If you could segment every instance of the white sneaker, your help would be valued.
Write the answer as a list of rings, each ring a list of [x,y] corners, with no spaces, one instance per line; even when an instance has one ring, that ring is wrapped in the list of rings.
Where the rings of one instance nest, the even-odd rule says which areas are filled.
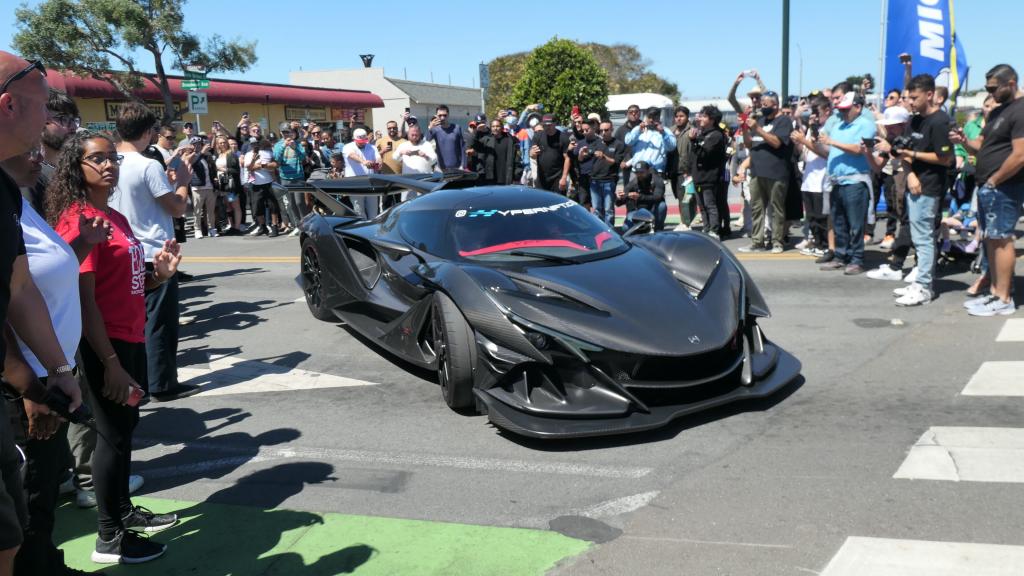
[[[194,232],[194,238],[198,240],[198,239],[202,239],[204,236],[201,230],[197,228],[196,228]]]
[[[907,275],[903,277],[903,281],[908,284],[915,283],[917,278],[918,272],[918,267],[915,265]]]
[[[977,296],[968,299],[963,302],[963,307],[966,309],[986,304],[992,299],[996,297],[991,294],[985,294]]]
[[[881,280],[898,281],[902,279],[904,274],[899,270],[895,270],[887,264],[881,264],[878,268],[871,270],[866,273],[867,277],[872,279]]]
[[[972,316],[988,317],[999,315],[1013,315],[1016,309],[1014,301],[1012,299],[1006,302],[997,297],[994,297],[985,303],[977,305],[967,309],[968,314]]]
[[[214,238],[219,236],[219,231],[215,228],[210,228],[209,231],[209,237]]]
[[[893,290],[893,295],[896,297],[901,297],[909,293],[913,290],[917,283],[912,283],[907,285]]]
[[[291,237],[296,237],[300,236],[301,232],[301,230],[297,228],[296,228],[288,235]]]
[[[805,239],[795,245],[794,248],[797,250],[801,250],[801,251],[809,247],[810,241],[809,239],[805,238]]]
[[[916,306],[925,304],[931,301],[932,296],[930,290],[916,283],[914,283],[908,286],[908,291],[894,302],[898,306]]]
[[[255,236],[259,235],[261,228],[259,225],[255,225],[247,234],[251,236]]]
[[[674,229],[674,231],[687,231],[691,229],[686,225],[681,223],[677,225]]]

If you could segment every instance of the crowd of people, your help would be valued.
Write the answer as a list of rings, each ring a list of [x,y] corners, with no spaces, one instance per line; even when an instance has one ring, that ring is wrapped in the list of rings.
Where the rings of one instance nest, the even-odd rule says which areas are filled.
[[[130,473],[132,440],[140,403],[171,401],[197,391],[177,381],[180,261],[190,205],[195,239],[240,235],[298,235],[299,223],[317,204],[304,188],[306,181],[369,175],[469,171],[482,184],[534,186],[571,197],[613,227],[616,207],[625,206],[627,228],[640,209],[651,212],[655,231],[666,228],[669,189],[678,205],[681,230],[693,228],[720,240],[745,231],[751,241],[739,251],[780,253],[792,247],[815,257],[822,270],[906,283],[895,291],[897,306],[924,305],[934,297],[936,261],[956,247],[967,256],[977,254],[981,274],[968,290],[967,313],[977,316],[1013,314],[1014,233],[1024,200],[1024,107],[1015,69],[1001,64],[985,74],[988,97],[982,114],[959,127],[945,111],[947,94],[929,74],[913,75],[908,57],[903,88],[889,91],[881,108],[867,103],[868,86],[843,83],[784,103],[752,70],[737,75],[729,95],[739,126],[726,126],[721,109],[707,105],[694,114],[685,105],[673,109],[670,125],[663,125],[663,110],[630,106],[622,125],[575,107],[565,127],[540,104],[501,110],[493,120],[478,114],[464,132],[441,105],[425,125],[407,111],[378,131],[354,121],[336,130],[311,122],[287,121],[272,133],[243,114],[232,131],[215,121],[208,136],[188,124],[164,124],[141,102],[121,107],[114,138],[82,129],[74,100],[47,86],[44,66],[0,51],[0,215],[7,223],[0,234],[0,319],[6,329],[0,351],[7,418],[0,418],[0,574],[72,574],[52,540],[57,493],[63,480],[75,489],[78,506],[97,506],[98,522],[93,562],[138,564],[161,556],[167,547],[141,535],[174,526],[178,518],[133,505],[131,495],[144,480]],[[409,198],[357,196],[347,200],[352,210],[368,219]],[[865,271],[865,245],[875,240],[876,218],[885,221],[879,247],[888,252],[886,264]],[[730,185],[741,187],[744,207],[739,226],[734,227],[727,196]],[[92,412],[96,427],[64,421],[55,406]],[[748,76],[757,81],[747,106],[736,100],[736,90]],[[802,225],[804,238],[798,244],[789,234]],[[911,250],[917,265],[905,271]]]

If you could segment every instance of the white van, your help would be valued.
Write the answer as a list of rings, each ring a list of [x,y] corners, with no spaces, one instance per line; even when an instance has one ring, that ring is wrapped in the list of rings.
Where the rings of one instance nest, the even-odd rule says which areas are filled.
[[[627,94],[609,95],[606,105],[609,114],[609,118],[616,130],[626,122],[626,111],[632,105],[637,105],[641,111],[641,119],[648,108],[654,107],[661,109],[661,121],[664,126],[671,126],[674,114],[674,105],[671,99],[663,95],[652,93],[633,93]]]

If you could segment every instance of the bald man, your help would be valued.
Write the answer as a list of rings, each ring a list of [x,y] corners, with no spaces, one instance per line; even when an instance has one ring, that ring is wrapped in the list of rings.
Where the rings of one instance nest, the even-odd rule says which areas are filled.
[[[11,370],[11,375],[4,374],[4,386],[40,403],[48,390],[58,389],[71,399],[71,408],[76,409],[81,402],[81,392],[53,329],[45,302],[31,279],[20,226],[21,198],[18,185],[0,168],[0,234],[0,325],[4,330],[4,339],[0,346],[0,360],[4,371]],[[41,64],[28,62],[12,54],[0,50],[0,141],[0,160],[6,160],[40,146],[40,138],[47,116],[48,87]],[[0,576],[13,574],[13,560],[22,542],[22,527],[27,518],[20,476],[21,456],[14,444],[4,402],[4,413],[0,415],[0,477],[4,485],[0,489]],[[18,354],[11,327],[41,360],[48,371],[45,389],[36,378],[26,379],[12,368],[24,363]]]

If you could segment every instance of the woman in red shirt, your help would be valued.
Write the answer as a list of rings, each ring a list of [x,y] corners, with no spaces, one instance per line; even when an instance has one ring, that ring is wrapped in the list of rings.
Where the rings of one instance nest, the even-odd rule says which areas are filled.
[[[110,222],[110,239],[93,247],[81,264],[79,278],[84,338],[80,345],[84,377],[90,388],[97,427],[103,440],[98,442],[93,457],[93,472],[99,519],[99,534],[91,560],[98,563],[139,563],[154,559],[163,554],[167,547],[139,536],[136,531],[154,532],[174,525],[178,518],[172,514],[156,514],[131,504],[128,488],[133,431],[139,419],[138,404],[147,373],[145,341],[145,290],[156,287],[174,274],[181,259],[180,249],[174,240],[168,240],[154,259],[154,272],[146,273],[143,248],[134,235],[126,218],[106,203],[118,180],[120,157],[110,139],[98,134],[83,131],[69,139],[62,148],[55,173],[47,191],[47,216],[57,232],[70,243],[79,235],[79,219],[100,217]]]

